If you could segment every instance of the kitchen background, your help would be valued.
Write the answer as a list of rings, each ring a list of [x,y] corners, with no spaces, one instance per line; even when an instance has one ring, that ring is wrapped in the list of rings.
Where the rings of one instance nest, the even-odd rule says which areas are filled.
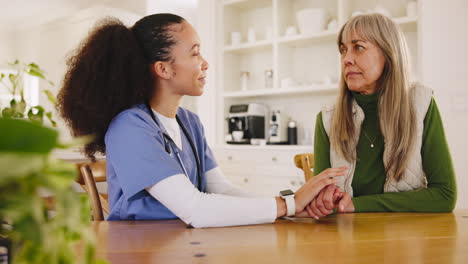
[[[199,115],[205,127],[206,136],[224,173],[235,183],[251,191],[266,195],[275,194],[281,189],[288,188],[296,189],[304,182],[303,173],[293,165],[293,158],[295,154],[313,152],[315,118],[323,105],[334,101],[337,94],[337,83],[340,66],[336,43],[337,31],[351,15],[368,12],[381,12],[393,18],[404,31],[411,52],[413,78],[435,89],[434,93],[442,115],[457,175],[459,190],[457,208],[468,208],[468,179],[464,176],[468,170],[468,63],[468,18],[465,13],[468,8],[468,1],[460,0],[279,0],[46,0],[39,1],[27,0],[7,1],[0,0],[0,71],[8,72],[8,62],[17,58],[24,62],[36,62],[46,70],[48,78],[56,83],[53,92],[57,92],[66,69],[65,62],[67,57],[98,19],[107,16],[116,16],[129,26],[144,15],[160,12],[172,12],[183,16],[197,28],[202,42],[202,53],[210,64],[204,96],[184,99],[183,105]],[[36,90],[45,83],[29,80],[30,87],[28,95],[36,102],[47,105],[47,99]],[[77,150],[56,152],[60,158],[72,161],[84,159]],[[59,122],[63,140],[70,139],[69,134],[63,123]],[[0,103],[9,102],[6,92],[0,88]]]

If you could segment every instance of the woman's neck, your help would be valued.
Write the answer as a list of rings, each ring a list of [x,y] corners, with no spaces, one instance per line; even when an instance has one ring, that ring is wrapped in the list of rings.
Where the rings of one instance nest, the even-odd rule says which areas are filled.
[[[149,102],[152,109],[160,114],[169,118],[175,118],[182,96],[177,94],[173,93],[171,88],[163,85],[159,85],[156,89],[153,97]]]

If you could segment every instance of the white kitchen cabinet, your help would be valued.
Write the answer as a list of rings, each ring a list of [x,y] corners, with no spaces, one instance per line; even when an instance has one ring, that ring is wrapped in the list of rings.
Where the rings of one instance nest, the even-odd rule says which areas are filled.
[[[287,147],[274,147],[274,152],[271,148],[253,147],[247,150],[243,146],[227,146],[225,147],[214,148],[214,152],[219,166],[223,172],[230,181],[246,190],[259,195],[277,195],[280,190],[287,189],[291,189],[296,190],[305,183],[303,171],[294,166],[294,156],[298,154],[313,151],[309,148],[305,147],[294,149]]]

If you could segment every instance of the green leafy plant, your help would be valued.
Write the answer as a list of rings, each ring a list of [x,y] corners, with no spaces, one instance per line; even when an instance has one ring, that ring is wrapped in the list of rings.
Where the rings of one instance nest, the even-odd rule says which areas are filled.
[[[56,159],[50,154],[53,149],[59,147],[63,148],[68,147],[58,143],[58,131],[27,120],[4,118],[0,118],[0,222],[0,235],[8,238],[12,241],[14,263],[45,263],[49,264],[86,263],[106,263],[105,261],[95,260],[94,243],[93,236],[89,229],[90,223],[90,210],[87,197],[73,191],[72,184],[76,176],[76,170],[73,165]],[[54,198],[54,207],[52,211],[48,208],[44,193]],[[75,251],[80,258],[75,256]]]
[[[8,74],[0,73],[0,82],[12,97],[9,106],[2,108],[0,105],[0,112],[2,117],[9,118],[27,118],[34,122],[42,124],[45,116],[54,127],[56,127],[56,123],[53,118],[51,111],[46,111],[42,105],[32,106],[25,100],[24,91],[24,84],[23,77],[26,75],[37,77],[47,82],[51,87],[55,84],[46,78],[44,70],[42,69],[35,63],[25,64],[16,59],[15,61],[8,64],[12,71],[13,72]],[[56,100],[52,93],[49,89],[41,89],[46,95],[49,101],[54,105],[56,104]]]

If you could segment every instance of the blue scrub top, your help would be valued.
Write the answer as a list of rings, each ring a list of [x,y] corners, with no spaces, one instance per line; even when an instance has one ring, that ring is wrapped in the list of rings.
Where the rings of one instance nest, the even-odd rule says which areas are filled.
[[[162,133],[165,129],[159,121],[160,127],[152,119],[145,104],[140,104],[118,114],[111,122],[105,136],[107,171],[108,192],[109,196],[110,214],[107,220],[144,220],[177,219],[175,215],[161,203],[150,195],[145,189],[168,177],[178,174],[185,174],[176,156],[166,152]],[[179,107],[177,114],[193,141],[200,160],[202,173],[202,193],[206,187],[205,172],[211,170],[217,166],[214,156],[205,139],[203,127],[197,115],[185,109]],[[197,165],[193,151],[185,134],[181,130],[182,140],[182,151],[174,143],[170,145],[179,150],[181,158],[188,173],[190,181],[198,187]],[[175,189],[174,194],[179,190]]]

